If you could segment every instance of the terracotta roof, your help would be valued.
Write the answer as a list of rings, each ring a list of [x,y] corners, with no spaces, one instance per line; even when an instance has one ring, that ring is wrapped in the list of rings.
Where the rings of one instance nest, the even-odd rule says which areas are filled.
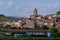
[[[15,32],[48,32],[48,30],[8,30],[6,31]]]

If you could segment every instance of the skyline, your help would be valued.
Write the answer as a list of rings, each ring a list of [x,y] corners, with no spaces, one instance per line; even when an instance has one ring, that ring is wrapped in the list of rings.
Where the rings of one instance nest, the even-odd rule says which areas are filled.
[[[9,16],[17,16],[26,17],[24,16],[28,17],[33,14],[34,10],[34,8],[38,8],[37,9],[39,15],[44,15],[53,14],[58,11],[60,11],[60,0],[0,0],[0,14],[3,14]]]

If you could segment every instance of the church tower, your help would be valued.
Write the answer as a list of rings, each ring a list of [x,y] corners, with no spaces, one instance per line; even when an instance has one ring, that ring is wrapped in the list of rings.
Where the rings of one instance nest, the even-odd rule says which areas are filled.
[[[35,20],[38,15],[37,13],[37,9],[35,7],[33,15],[30,16],[31,19]]]
[[[37,16],[38,14],[37,13],[37,9],[35,7],[34,12],[33,16],[34,15]]]

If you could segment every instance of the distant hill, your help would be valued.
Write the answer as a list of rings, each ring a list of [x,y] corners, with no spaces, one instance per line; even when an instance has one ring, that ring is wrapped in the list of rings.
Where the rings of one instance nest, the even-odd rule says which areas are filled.
[[[5,21],[16,20],[22,18],[27,18],[27,17],[15,16],[7,16],[0,14],[0,21]],[[59,11],[55,13],[58,15],[60,15],[60,11]]]
[[[7,21],[17,19],[17,18],[7,16],[0,14],[0,21]]]
[[[16,18],[28,18],[24,16],[25,17],[21,16],[11,16],[9,17]]]
[[[26,17],[14,16],[7,16],[0,14],[0,21],[4,21],[15,20],[22,18],[26,18]]]
[[[59,14],[57,15],[60,15],[60,11],[59,11],[55,13]]]

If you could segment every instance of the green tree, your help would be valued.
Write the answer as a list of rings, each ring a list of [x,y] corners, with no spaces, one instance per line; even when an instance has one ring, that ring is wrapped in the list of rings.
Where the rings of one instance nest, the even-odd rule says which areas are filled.
[[[60,15],[60,11],[59,11],[55,13],[58,15]],[[60,16],[56,16],[56,18],[60,19]]]
[[[50,28],[49,29],[50,34],[51,32],[51,36],[56,37],[58,36],[58,31],[56,27],[52,27]]]
[[[60,14],[60,11],[57,11],[59,12],[55,12],[58,14]]]
[[[47,29],[49,28],[45,25],[42,25],[41,29],[44,29],[42,30]]]

